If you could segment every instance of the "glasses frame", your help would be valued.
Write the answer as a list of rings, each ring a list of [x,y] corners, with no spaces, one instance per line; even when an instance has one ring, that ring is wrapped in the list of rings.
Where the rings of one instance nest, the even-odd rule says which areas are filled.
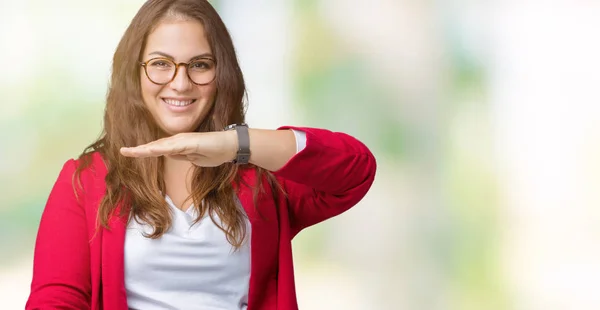
[[[189,65],[197,61],[202,59],[209,60],[213,62],[215,66],[215,71],[217,66],[216,60],[208,57],[197,58],[192,61],[187,63],[183,62],[177,63],[169,58],[163,57],[156,57],[148,60],[144,62],[140,61],[139,63],[144,69],[145,74],[149,81],[157,85],[166,85],[170,83],[174,80],[178,73],[180,66],[184,66],[186,70],[185,71],[188,78],[193,84],[201,86],[210,84],[215,80],[216,76],[216,71],[213,78],[209,82],[203,83],[197,83],[193,81],[189,74]],[[158,59],[165,60],[175,64],[175,71],[172,77],[168,82],[162,83],[158,83],[152,80],[149,76],[147,69],[148,63]]]

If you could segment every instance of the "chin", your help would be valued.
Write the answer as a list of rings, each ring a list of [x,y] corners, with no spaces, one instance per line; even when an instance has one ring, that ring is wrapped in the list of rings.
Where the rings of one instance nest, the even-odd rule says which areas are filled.
[[[163,123],[160,127],[165,134],[169,136],[175,135],[180,133],[193,132],[195,131],[198,126],[196,125],[187,125],[187,126],[179,124],[180,125],[170,126],[168,125]]]
[[[206,105],[196,106],[197,109],[187,111],[179,112],[156,110],[154,112],[154,118],[157,124],[166,136],[172,136],[180,133],[195,132],[197,129],[207,117]],[[198,103],[194,103],[192,106],[196,105]]]

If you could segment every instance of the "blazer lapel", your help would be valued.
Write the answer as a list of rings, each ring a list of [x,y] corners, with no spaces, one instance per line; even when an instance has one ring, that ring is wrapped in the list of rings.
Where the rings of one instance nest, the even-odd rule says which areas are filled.
[[[279,237],[278,214],[270,194],[270,189],[266,188],[267,193],[259,194],[257,207],[254,205],[252,189],[242,184],[237,190],[238,198],[248,216],[251,226],[251,268],[249,288],[249,309],[257,309],[259,303],[262,305],[271,304],[271,301],[264,300],[270,296],[276,296],[275,292],[269,292],[269,288],[276,288],[276,283],[278,267],[278,251]],[[249,171],[244,174],[243,178],[248,185],[252,186],[256,186],[255,174]]]
[[[114,216],[109,221],[109,229],[101,228],[101,234],[102,238],[101,243],[101,274],[102,300],[104,309],[127,310],[127,301],[124,278],[124,248],[127,216],[122,217]],[[98,202],[99,204],[106,190],[106,186],[104,180],[107,173],[106,166],[99,153],[94,153],[95,166],[99,168],[97,172],[100,179],[98,192],[100,195]],[[114,214],[118,214],[122,205],[118,205]]]
[[[103,304],[105,309],[127,310],[127,300],[124,279],[124,247],[126,224],[126,219],[114,216],[110,221],[109,225],[110,229],[103,229],[102,250],[102,260]]]

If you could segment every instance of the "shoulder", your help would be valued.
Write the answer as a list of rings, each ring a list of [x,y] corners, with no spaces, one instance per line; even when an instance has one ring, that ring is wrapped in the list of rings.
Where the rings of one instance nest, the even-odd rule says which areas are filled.
[[[96,151],[84,154],[83,154],[77,158],[68,159],[63,165],[58,178],[57,182],[68,182],[68,183],[85,185],[99,179],[104,180],[107,172],[105,164],[101,154]]]

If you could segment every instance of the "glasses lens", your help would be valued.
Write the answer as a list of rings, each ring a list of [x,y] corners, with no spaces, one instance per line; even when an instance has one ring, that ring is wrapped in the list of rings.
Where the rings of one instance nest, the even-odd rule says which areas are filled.
[[[214,79],[216,71],[216,67],[214,62],[212,59],[205,58],[197,60],[190,63],[188,67],[188,74],[192,81],[197,84],[205,84],[209,83]]]
[[[147,63],[146,67],[146,71],[149,79],[153,82],[159,84],[165,84],[169,82],[172,78],[175,73],[176,69],[175,64],[171,61],[167,59],[153,59]]]

